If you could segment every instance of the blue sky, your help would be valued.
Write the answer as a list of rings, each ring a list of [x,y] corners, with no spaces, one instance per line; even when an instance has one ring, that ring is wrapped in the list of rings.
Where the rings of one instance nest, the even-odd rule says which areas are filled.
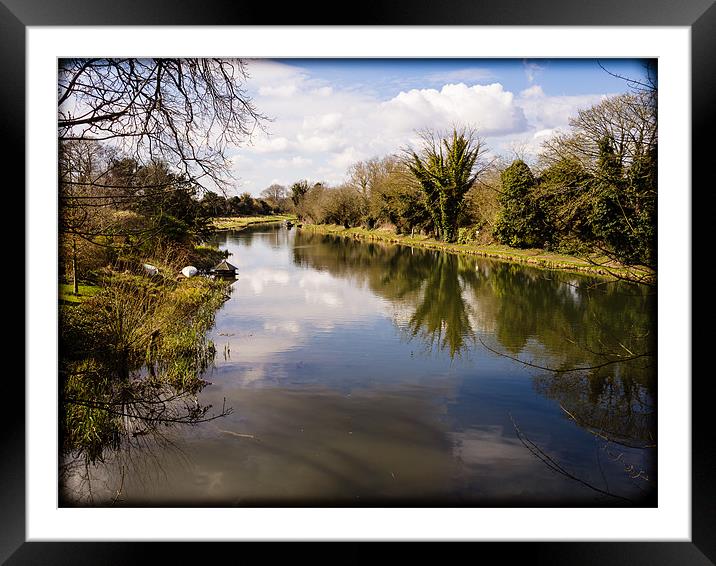
[[[397,94],[396,89],[420,88],[441,86],[445,80],[476,80],[480,82],[500,82],[508,90],[521,91],[538,82],[547,95],[590,94],[602,91],[619,91],[624,89],[624,82],[601,69],[599,63],[612,73],[636,78],[643,74],[640,60],[628,59],[526,59],[522,60],[506,59],[293,59],[282,61],[303,68],[316,79],[323,80],[341,88],[374,89],[381,97],[391,97]]]
[[[300,179],[338,184],[344,180],[349,166],[356,161],[397,152],[418,143],[417,130],[426,128],[444,130],[457,123],[476,127],[486,142],[492,154],[509,159],[516,148],[535,158],[544,139],[568,129],[569,117],[609,96],[629,91],[628,83],[604,71],[595,59],[254,59],[247,62],[249,77],[246,86],[258,109],[272,119],[267,125],[267,134],[256,134],[250,143],[232,152],[233,169],[238,181],[236,191],[257,195],[273,182],[288,185]],[[601,59],[601,64],[612,73],[637,79],[643,76],[642,61],[630,59]]]

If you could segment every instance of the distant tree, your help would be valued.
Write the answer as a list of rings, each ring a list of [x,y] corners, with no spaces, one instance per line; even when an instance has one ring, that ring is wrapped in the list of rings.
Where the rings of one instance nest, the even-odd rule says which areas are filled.
[[[132,206],[132,210],[142,215],[150,232],[156,239],[191,245],[209,236],[208,220],[213,214],[209,212],[209,206],[203,205],[198,201],[198,187],[192,183],[187,183],[183,175],[171,172],[165,162],[157,161],[137,169],[135,182],[141,195]],[[226,210],[226,198],[216,194],[222,213]],[[156,245],[157,242],[151,242],[150,246]],[[212,192],[207,192],[205,196],[209,194],[216,195]]]
[[[299,203],[296,209],[296,213],[299,219],[309,221],[315,223],[320,223],[324,222],[324,213],[326,194],[327,189],[322,183],[316,183],[308,189],[308,183],[302,181],[293,185],[292,189],[298,185],[301,192]],[[307,189],[303,192],[304,187]]]
[[[470,226],[489,237],[496,224],[500,207],[499,198],[501,190],[501,183],[500,176],[505,167],[495,161],[466,194],[460,225]]]
[[[365,211],[362,224],[371,229],[380,221],[392,221],[390,212],[387,207],[388,201],[387,194],[395,192],[399,185],[412,182],[406,174],[407,170],[396,156],[390,155],[381,158],[375,157],[368,160],[356,162],[349,168],[347,185],[354,189]]]
[[[371,194],[374,190],[377,181],[380,174],[380,161],[377,157],[369,160],[356,162],[348,168],[348,181],[347,185],[353,188],[357,196],[361,201],[361,205],[368,214]],[[376,221],[372,218],[366,217],[366,224],[372,226]]]
[[[225,216],[229,211],[229,205],[227,200],[224,196],[212,191],[206,191],[201,200],[201,206],[207,215],[215,217]]]
[[[292,184],[290,189],[291,195],[291,199],[293,203],[294,207],[298,208],[303,198],[309,190],[309,186],[308,181],[304,180],[300,180]]]
[[[274,183],[261,192],[261,197],[265,200],[274,208],[281,211],[287,210],[287,200],[288,190],[282,185]]]
[[[256,203],[254,199],[249,192],[244,192],[238,197],[238,201],[236,204],[236,208],[232,210],[235,214],[247,216],[254,214],[256,209]]]
[[[332,189],[328,189],[323,193],[325,198],[323,203],[322,218],[323,222],[342,225],[346,228],[353,227],[360,225],[365,214],[367,205],[355,188],[347,185],[343,185]]]

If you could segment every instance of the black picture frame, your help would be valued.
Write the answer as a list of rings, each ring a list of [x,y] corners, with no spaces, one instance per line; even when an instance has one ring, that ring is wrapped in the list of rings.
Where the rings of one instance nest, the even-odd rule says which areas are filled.
[[[714,124],[712,101],[716,99],[716,73],[711,72],[716,51],[716,7],[713,0],[691,0],[676,2],[665,0],[534,0],[522,3],[517,0],[484,1],[457,0],[435,3],[424,0],[395,0],[384,6],[373,3],[360,4],[359,9],[340,12],[318,3],[286,5],[278,9],[274,4],[216,0],[162,2],[155,0],[0,0],[0,56],[3,81],[0,87],[0,129],[7,140],[4,163],[25,163],[25,35],[27,26],[78,25],[283,25],[291,24],[360,25],[452,25],[685,26],[691,29],[692,125],[692,187],[705,183],[711,170]],[[238,561],[248,559],[247,552],[262,559],[315,557],[315,546],[302,543],[267,544],[253,543],[25,542],[25,403],[25,383],[9,370],[5,375],[6,399],[0,431],[0,560],[9,564],[119,564],[146,563],[161,555],[162,562],[191,563],[212,558],[217,549]],[[467,552],[474,553],[487,547],[499,553],[501,563],[513,563],[524,558],[532,563],[565,564],[716,565],[716,441],[713,424],[709,421],[710,381],[708,373],[698,374],[692,365],[692,536],[690,542],[579,542],[465,543],[483,545]],[[327,555],[350,561],[385,552],[385,544],[351,542],[328,546]],[[413,545],[400,551],[425,557],[437,551],[442,561],[465,549],[463,545]],[[692,219],[692,258],[698,258],[702,243],[708,241],[704,224]],[[708,332],[693,332],[692,355],[705,350]],[[706,296],[704,279],[692,280],[692,297]],[[25,187],[24,171],[18,166],[14,187]],[[688,380],[691,376],[668,376]],[[709,191],[712,181],[702,187]]]

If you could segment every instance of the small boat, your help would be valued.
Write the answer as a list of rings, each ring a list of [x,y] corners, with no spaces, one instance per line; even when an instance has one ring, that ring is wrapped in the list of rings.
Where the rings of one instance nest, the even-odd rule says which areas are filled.
[[[215,275],[222,276],[235,276],[238,268],[227,261],[225,259],[221,262],[212,269],[212,271]]]

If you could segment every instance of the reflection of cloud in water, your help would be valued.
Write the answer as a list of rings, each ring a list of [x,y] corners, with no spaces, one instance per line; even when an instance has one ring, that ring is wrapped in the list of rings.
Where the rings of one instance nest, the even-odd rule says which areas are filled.
[[[194,429],[182,446],[192,461],[202,464],[171,468],[168,472],[166,481],[151,487],[151,501],[196,504],[216,502],[232,504],[272,503],[293,504],[340,501],[350,505],[372,500],[421,500],[449,496],[454,484],[455,468],[449,440],[439,415],[439,405],[434,404],[435,390],[420,390],[375,393],[367,390],[354,390],[348,395],[329,390],[246,389],[238,388],[213,393],[228,397],[235,410],[229,417]],[[148,493],[130,478],[125,488],[126,504],[145,502]]]
[[[243,271],[237,289],[218,314],[214,339],[220,353],[226,343],[230,342],[231,358],[227,360],[217,359],[217,365],[230,365],[243,362],[267,362],[274,354],[299,349],[318,333],[324,334],[346,324],[371,324],[373,320],[387,315],[388,305],[382,300],[360,288],[356,288],[343,279],[337,278],[326,272],[284,269],[263,268]],[[218,333],[232,336],[226,338]]]
[[[505,436],[502,425],[489,425],[470,428],[460,432],[448,433],[453,442],[453,453],[463,467],[463,476],[469,483],[468,491],[485,496],[491,500],[507,502],[514,499],[531,503],[549,502],[556,505],[565,501],[586,503],[599,501],[615,503],[612,499],[599,495],[581,484],[553,471],[529,451],[518,438]],[[576,476],[588,481],[592,480],[596,483],[601,480],[590,477],[590,470],[582,463],[563,461],[565,454],[560,455],[548,438],[531,438],[536,444],[544,449],[561,464],[565,464]]]
[[[564,478],[550,472],[548,468],[529,452],[518,439],[504,436],[502,426],[493,425],[473,428],[460,432],[451,433],[455,457],[464,465],[466,474],[475,491],[486,494],[491,498],[507,498],[523,496],[532,493],[539,497],[564,497],[566,487]]]
[[[468,466],[492,468],[496,466],[513,466],[517,465],[531,467],[535,460],[533,456],[524,447],[517,438],[506,438],[503,434],[503,427],[498,425],[467,429],[467,431],[452,433],[455,455]]]
[[[274,284],[285,286],[289,284],[290,278],[288,271],[265,268],[252,270],[242,272],[240,280],[248,282],[254,293],[258,295],[263,293],[265,285]]]
[[[314,328],[322,332],[328,332],[332,331],[335,327],[335,325],[332,321],[328,320],[316,320],[313,324]]]
[[[224,493],[224,473],[221,471],[212,471],[196,468],[194,473],[193,482],[197,488],[204,491],[210,497],[215,496],[213,495]]]
[[[567,288],[568,296],[578,305],[581,301],[581,292],[578,284],[580,283],[576,280],[572,280],[564,283]]]
[[[264,366],[252,365],[241,372],[241,382],[246,385],[257,382],[261,381],[266,377],[266,372]]]
[[[328,273],[323,271],[308,271],[302,273],[300,278],[298,280],[298,286],[302,288],[309,287],[322,287],[327,285],[332,286],[336,286],[336,284],[339,280]]]
[[[287,320],[285,321],[269,322],[265,322],[263,328],[268,332],[276,333],[277,332],[286,332],[295,334],[300,332],[301,328],[298,322],[294,320]]]
[[[330,291],[314,292],[306,290],[305,295],[306,303],[311,304],[321,304],[333,308],[342,306],[343,302],[341,298],[334,293],[330,292]]]

